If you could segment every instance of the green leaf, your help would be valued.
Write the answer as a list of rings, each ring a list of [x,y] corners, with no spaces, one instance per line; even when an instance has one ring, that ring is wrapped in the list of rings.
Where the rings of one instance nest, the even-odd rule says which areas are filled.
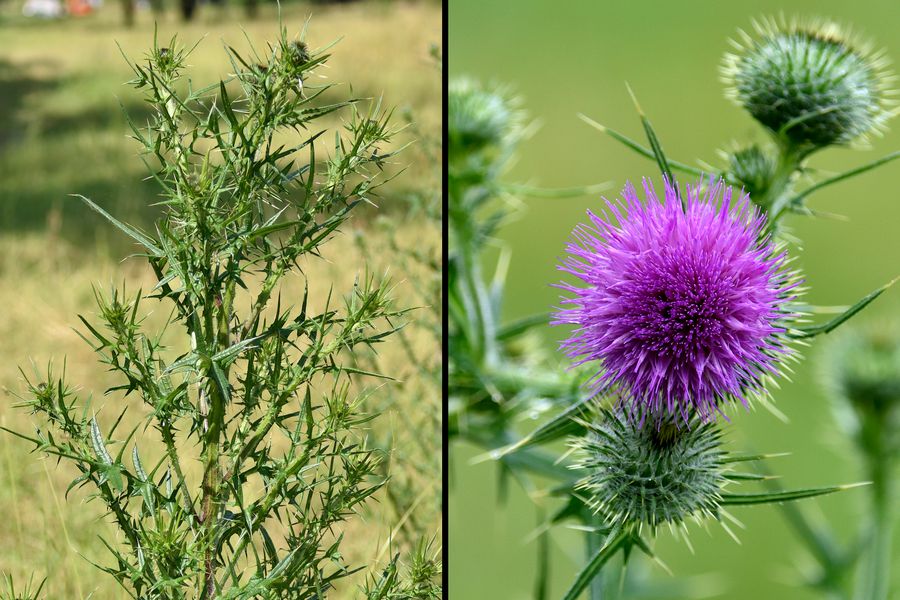
[[[156,244],[153,239],[131,226],[117,220],[99,206],[85,196],[78,194],[73,194],[73,196],[81,198],[88,206],[105,218],[118,228],[145,247],[152,255],[158,257],[163,256],[163,252]]]
[[[624,544],[629,537],[627,533],[620,531],[595,553],[588,563],[577,575],[574,583],[566,593],[563,600],[576,600],[581,592],[585,590],[590,583],[603,567],[615,554]]]
[[[647,158],[656,159],[653,151],[641,145],[632,139],[591,119],[584,114],[578,114],[579,118],[586,123],[599,131],[608,135],[639,154]],[[668,160],[669,165],[674,169],[690,174],[699,176],[707,175],[704,171],[698,168],[673,160]]]
[[[789,336],[798,339],[809,338],[821,334],[825,334],[829,333],[851,318],[859,312],[897,282],[900,277],[896,277],[891,281],[870,293],[848,309],[833,319],[823,324],[795,328],[795,330],[787,332]]]
[[[542,444],[556,440],[563,436],[575,434],[584,430],[584,426],[577,421],[586,417],[592,413],[596,396],[588,396],[578,401],[550,420],[539,427],[519,441],[504,448],[499,448],[491,453],[493,458],[499,459],[518,450],[538,444]]]
[[[266,336],[264,335],[260,335],[254,337],[248,338],[236,343],[228,348],[212,356],[212,361],[228,364],[234,359],[243,351],[259,340]]]
[[[723,493],[720,505],[747,505],[782,502],[819,496],[870,484],[867,482],[859,483],[825,487],[783,491],[741,494]]]
[[[230,387],[227,378],[217,362],[213,361],[211,363],[211,369],[213,374],[213,378],[220,392],[222,399],[226,405],[229,405],[231,401]]]
[[[839,174],[823,180],[813,185],[794,196],[789,203],[790,206],[799,205],[802,200],[813,193],[825,187],[871,170],[881,165],[894,160],[900,157],[900,151],[896,151],[869,163],[863,165],[843,172]]]
[[[545,313],[541,313],[520,319],[501,327],[497,332],[496,337],[497,341],[504,341],[517,336],[536,326],[545,325],[549,322],[549,315]]]
[[[111,465],[113,462],[111,457],[105,446],[101,432],[95,417],[92,417],[90,424],[91,432],[91,437],[93,446],[98,459],[107,465]]]
[[[113,464],[107,466],[103,471],[107,480],[113,488],[119,491],[123,491],[125,489],[121,470],[117,464]]]
[[[752,461],[756,461],[787,456],[790,454],[788,453],[770,453],[766,454],[758,454],[748,455],[744,454],[734,455],[729,455],[722,458],[723,463],[745,462]]]
[[[631,88],[626,83],[626,86],[640,117],[643,126],[654,156],[660,169],[662,175],[667,179],[670,184],[674,186],[675,179],[661,145],[649,120],[643,112]],[[686,207],[685,199],[681,198],[682,206]],[[676,187],[676,193],[680,198],[680,193]]]
[[[613,186],[611,182],[604,182],[604,183],[589,185],[580,187],[560,188],[551,189],[547,188],[539,188],[525,185],[509,184],[499,184],[499,191],[505,192],[513,195],[548,199],[567,198],[592,195],[609,189]]]
[[[132,461],[135,468],[135,471],[139,479],[144,482],[148,481],[148,477],[143,467],[139,457],[137,445],[134,445],[132,452]]]

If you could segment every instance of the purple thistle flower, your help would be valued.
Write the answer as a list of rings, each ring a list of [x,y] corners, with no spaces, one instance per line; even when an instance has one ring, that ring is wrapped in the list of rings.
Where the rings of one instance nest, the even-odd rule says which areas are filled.
[[[722,411],[724,400],[739,400],[747,407],[750,399],[765,394],[764,380],[779,373],[783,362],[793,354],[787,343],[786,322],[797,316],[790,308],[800,282],[794,271],[787,269],[788,256],[763,235],[766,218],[754,209],[746,193],[731,207],[732,189],[712,180],[703,196],[699,186],[687,186],[682,192],[687,207],[683,209],[675,188],[666,181],[664,201],[658,201],[651,183],[644,179],[646,203],[641,203],[633,186],[627,183],[620,202],[606,202],[618,225],[588,210],[591,225],[576,226],[559,269],[580,278],[587,286],[557,285],[574,296],[564,299],[553,323],[577,326],[560,347],[577,365],[598,360],[602,369],[591,381],[597,391],[617,390],[630,415],[657,423],[679,414],[687,424],[693,411],[706,421]]]

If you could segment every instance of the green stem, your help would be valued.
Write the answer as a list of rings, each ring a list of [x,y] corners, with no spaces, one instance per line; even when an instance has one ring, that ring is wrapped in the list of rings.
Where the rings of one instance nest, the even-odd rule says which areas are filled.
[[[888,596],[891,570],[891,552],[893,509],[892,483],[890,477],[890,469],[891,463],[888,456],[880,449],[870,456],[870,469],[872,484],[871,500],[872,504],[872,535],[869,554],[863,576],[864,582],[862,598],[866,600],[886,600]]]
[[[587,560],[590,561],[603,545],[606,540],[605,536],[596,531],[586,531],[586,548]],[[589,600],[603,600],[604,596],[604,573],[602,569],[596,573],[591,581],[588,589],[589,593]],[[600,526],[602,522],[595,516],[589,520],[587,524],[591,526]]]
[[[498,356],[496,337],[497,330],[488,289],[482,274],[480,250],[477,227],[474,213],[475,207],[465,203],[467,186],[459,182],[453,182],[449,191],[452,197],[450,204],[451,232],[454,236],[455,250],[459,258],[459,284],[461,288],[461,297],[468,301],[466,308],[472,312],[470,318],[476,325],[472,342],[476,357],[489,366],[496,363]]]
[[[791,180],[802,164],[805,154],[789,148],[779,147],[777,164],[775,174],[764,197],[757,202],[766,209],[768,217],[770,231],[774,231],[778,221],[785,213],[792,197],[789,193]]]

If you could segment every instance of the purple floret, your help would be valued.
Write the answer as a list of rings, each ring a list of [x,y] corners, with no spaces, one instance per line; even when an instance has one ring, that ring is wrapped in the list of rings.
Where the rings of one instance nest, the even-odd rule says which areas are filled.
[[[763,235],[766,221],[744,194],[732,207],[732,189],[712,180],[702,196],[700,186],[684,186],[685,211],[674,188],[666,181],[664,201],[659,202],[651,183],[644,181],[646,202],[642,203],[631,183],[624,188],[621,201],[606,203],[617,225],[604,213],[601,217],[588,210],[590,225],[576,226],[559,269],[578,277],[585,285],[558,284],[572,296],[564,299],[553,323],[577,326],[560,347],[577,365],[598,360],[601,368],[591,383],[599,391],[615,390],[631,415],[657,423],[677,415],[687,422],[694,411],[705,421],[716,416],[727,400],[738,400],[746,406],[751,398],[765,393],[764,379],[776,375],[792,352],[786,342],[786,322],[796,316],[789,306],[800,283],[795,272],[787,268],[788,256]]]

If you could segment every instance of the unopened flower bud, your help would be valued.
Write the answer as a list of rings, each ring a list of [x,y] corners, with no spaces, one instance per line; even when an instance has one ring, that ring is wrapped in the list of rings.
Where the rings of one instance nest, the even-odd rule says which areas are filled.
[[[751,200],[755,202],[765,198],[775,174],[776,167],[775,160],[761,148],[754,144],[727,153],[728,171],[731,180],[742,187],[744,192],[749,194]]]
[[[593,422],[589,423],[588,433],[574,442],[580,460],[572,467],[586,473],[576,486],[587,498],[592,508],[613,526],[647,526],[654,528],[666,523],[678,526],[688,518],[717,517],[724,483],[724,454],[720,446],[720,432],[714,423],[698,421],[689,427],[673,421],[653,427],[640,427],[637,421],[621,412],[601,411]]]
[[[884,58],[852,43],[836,24],[829,22],[809,22],[778,25],[771,20],[756,24],[757,38],[741,32],[741,40],[734,43],[737,50],[724,56],[723,76],[730,89],[726,93],[786,145],[806,153],[833,144],[843,144],[881,129],[890,116],[887,85],[890,79],[884,69]]]

